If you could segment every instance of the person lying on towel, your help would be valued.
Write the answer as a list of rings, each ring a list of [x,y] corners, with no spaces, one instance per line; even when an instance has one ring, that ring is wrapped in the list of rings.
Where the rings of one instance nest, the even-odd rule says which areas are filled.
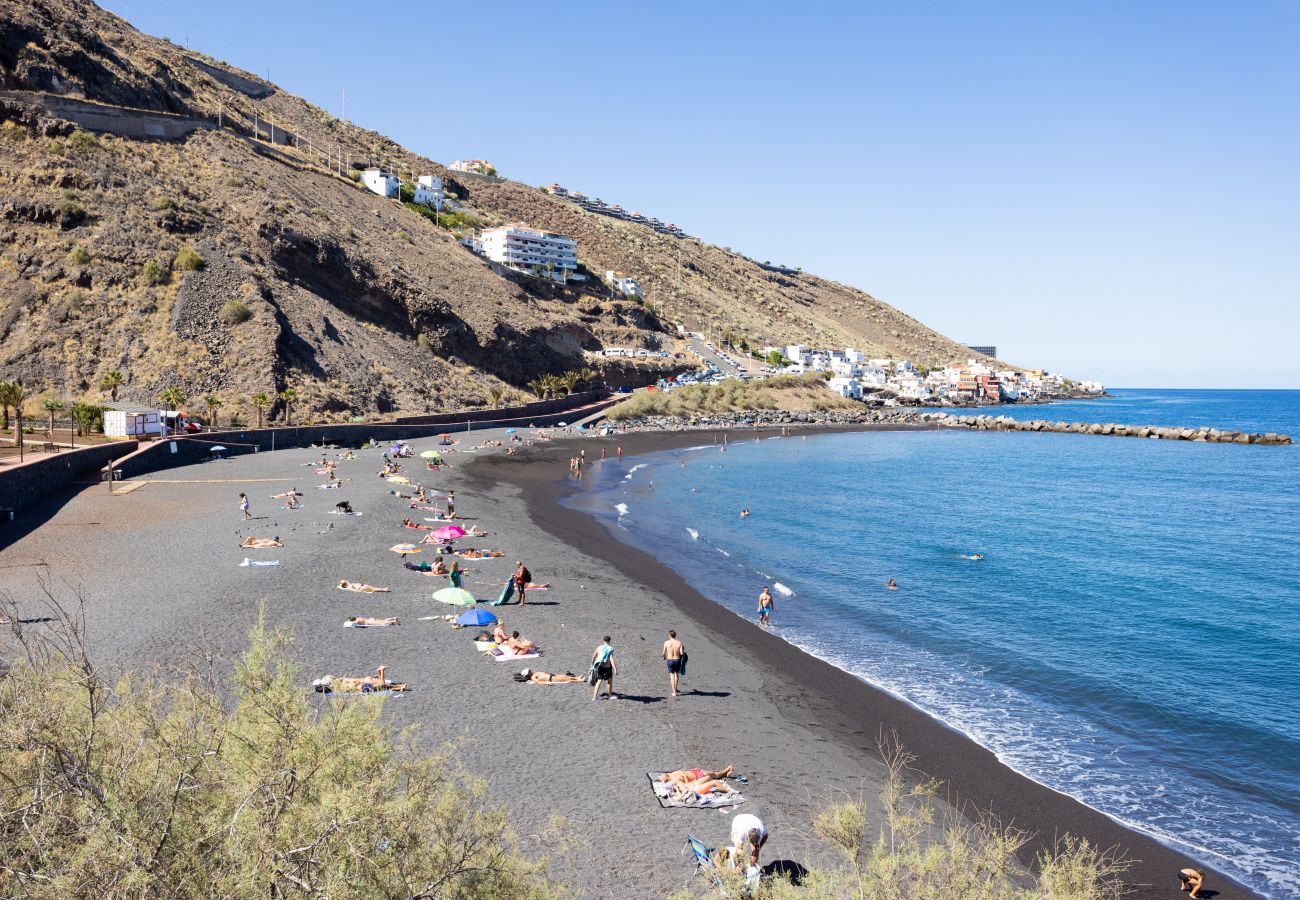
[[[239,546],[246,549],[257,549],[279,547],[284,547],[283,543],[278,537],[272,538],[260,538],[248,536],[241,542]]]
[[[679,802],[688,803],[697,797],[702,798],[710,794],[718,794],[725,795],[739,793],[721,780],[704,778],[697,781],[681,784],[675,784],[673,788],[674,798]]]
[[[345,627],[382,627],[396,625],[400,624],[396,617],[390,617],[384,618],[360,616],[349,617],[344,623]]]
[[[369,593],[384,592],[391,592],[391,588],[379,587],[363,583],[350,582],[346,580],[340,580],[337,588],[355,592]]]
[[[514,630],[504,641],[499,642],[500,645],[512,651],[518,655],[525,655],[531,653],[537,652],[536,644],[530,640],[521,638],[518,631]]]
[[[724,770],[708,771],[697,767],[695,768],[664,773],[658,777],[657,781],[673,784],[685,784],[702,780],[713,780],[730,777],[735,767],[729,764]]]
[[[554,674],[524,669],[519,673],[513,676],[515,680],[521,683],[551,684],[566,683],[585,683],[585,679],[570,672],[562,674]]]
[[[387,666],[379,666],[375,676],[337,678],[328,675],[314,681],[313,686],[317,692],[328,693],[366,693],[382,690],[401,692],[407,690],[407,684],[389,681],[386,676]]]

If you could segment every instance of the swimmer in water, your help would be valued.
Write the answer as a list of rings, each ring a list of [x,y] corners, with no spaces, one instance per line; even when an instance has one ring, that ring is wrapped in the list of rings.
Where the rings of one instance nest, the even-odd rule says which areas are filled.
[[[982,560],[984,558],[983,554],[962,554],[961,558],[974,561]]]
[[[897,590],[897,585],[895,579],[891,578],[885,585],[889,590]]]
[[[747,518],[750,514],[749,508],[743,508],[739,515],[740,518]]]

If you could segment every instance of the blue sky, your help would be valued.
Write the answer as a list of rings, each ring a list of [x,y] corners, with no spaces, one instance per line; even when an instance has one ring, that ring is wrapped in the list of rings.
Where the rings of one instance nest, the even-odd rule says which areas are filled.
[[[1291,2],[755,3],[385,3],[103,0],[133,24],[263,75],[337,114],[346,87],[349,117],[437,160],[489,158],[504,175],[533,185],[554,182],[674,222],[705,240],[856,285],[960,341],[998,344],[1003,358],[1123,387],[1300,387],[1300,53],[1300,4]]]

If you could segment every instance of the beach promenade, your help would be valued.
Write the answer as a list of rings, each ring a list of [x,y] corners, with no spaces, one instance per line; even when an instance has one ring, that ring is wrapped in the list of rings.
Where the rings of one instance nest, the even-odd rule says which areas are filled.
[[[1000,814],[1040,833],[1082,831],[1105,846],[1121,845],[1134,860],[1135,897],[1168,897],[1181,857],[1006,769],[959,735],[694,594],[662,565],[618,544],[591,518],[560,506],[567,460],[581,443],[589,465],[632,465],[632,452],[698,440],[700,435],[628,435],[620,439],[630,454],[617,463],[612,438],[540,442],[512,456],[472,446],[502,433],[478,432],[443,450],[451,467],[427,473],[422,458],[402,459],[403,473],[433,490],[454,490],[461,523],[492,533],[457,545],[502,550],[501,558],[465,562],[465,587],[480,599],[495,598],[519,559],[551,590],[529,593],[527,605],[488,608],[546,651],[529,668],[582,675],[603,635],[612,635],[619,672],[614,686],[618,699],[593,702],[588,685],[521,685],[510,677],[522,667],[477,653],[470,629],[453,630],[441,616],[461,611],[430,599],[448,580],[408,571],[392,547],[424,536],[399,524],[435,516],[391,495],[411,488],[380,479],[381,449],[369,449],[337,465],[342,487],[325,491],[312,463],[323,451],[298,448],[169,469],[129,483],[129,494],[90,486],[59,507],[38,504],[29,511],[40,523],[0,550],[0,588],[18,599],[24,618],[44,614],[35,598],[42,573],[65,604],[84,594],[91,652],[109,674],[127,669],[168,671],[212,651],[227,661],[236,656],[263,605],[269,623],[293,628],[305,678],[370,675],[381,665],[411,690],[383,701],[394,728],[418,727],[419,742],[433,750],[450,741],[466,769],[489,780],[491,797],[509,809],[526,851],[552,858],[552,875],[587,897],[661,897],[691,882],[694,868],[682,848],[689,833],[712,845],[725,843],[735,811],[759,814],[772,832],[762,861],[785,859],[812,866],[831,860],[830,851],[812,834],[811,819],[829,800],[877,796],[886,772],[874,749],[883,729],[897,725],[902,740],[959,798],[975,803],[1006,793]],[[730,765],[747,778],[745,804],[735,809],[661,809],[646,772]],[[691,656],[682,696],[671,699],[660,647],[668,629],[675,629]],[[368,629],[343,628],[348,616],[399,617],[399,626]],[[391,593],[359,594],[337,589],[341,579],[391,588]],[[281,548],[244,551],[238,544],[248,535],[282,540]],[[288,510],[270,496],[295,487],[303,494],[301,510]],[[1251,896],[1216,877],[1220,898]],[[549,827],[556,815],[569,823],[566,842]],[[241,521],[239,493],[250,496],[252,520]],[[340,500],[348,500],[359,516],[332,514]],[[240,567],[243,559],[280,562],[276,567]],[[434,439],[412,441],[417,452],[437,448]]]

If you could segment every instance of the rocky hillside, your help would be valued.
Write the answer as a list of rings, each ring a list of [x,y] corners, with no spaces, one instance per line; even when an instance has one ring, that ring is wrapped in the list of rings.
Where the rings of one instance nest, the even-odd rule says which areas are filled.
[[[0,12],[0,378],[22,378],[34,392],[53,390],[74,398],[96,398],[103,374],[118,369],[128,377],[120,396],[145,402],[173,384],[192,397],[215,393],[232,401],[260,391],[299,390],[299,408],[325,419],[479,404],[499,390],[512,397],[537,375],[591,365],[584,352],[611,345],[674,349],[678,326],[734,331],[753,342],[845,344],[934,364],[970,355],[963,348],[863,292],[806,274],[779,275],[717,247],[658,234],[644,226],[595,215],[531,187],[506,180],[460,177],[371,131],[342,122],[265,81],[131,28],[122,19],[83,0],[8,0]],[[476,227],[517,220],[577,238],[581,264],[594,273],[615,269],[640,279],[648,303],[610,300],[598,285],[565,288],[497,272],[456,242]],[[360,188],[349,173],[368,163],[383,164],[410,180],[421,173],[441,176],[462,209],[436,224],[414,210]],[[127,111],[113,133],[85,130],[70,120],[86,121],[50,99],[69,98],[160,113],[192,133],[174,140],[140,139]],[[610,372],[611,380],[646,378],[649,373]]]

